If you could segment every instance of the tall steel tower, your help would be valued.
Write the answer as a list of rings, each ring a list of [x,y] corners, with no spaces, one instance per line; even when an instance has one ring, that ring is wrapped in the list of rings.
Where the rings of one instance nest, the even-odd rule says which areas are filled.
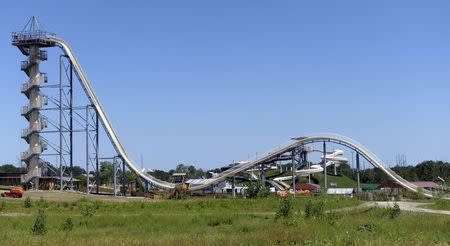
[[[12,35],[12,44],[18,47],[22,54],[29,58],[21,63],[21,70],[25,72],[30,79],[21,86],[21,91],[28,99],[28,105],[22,107],[21,111],[21,115],[25,117],[29,123],[27,128],[23,129],[21,136],[29,145],[28,150],[21,153],[21,160],[27,165],[27,174],[22,176],[22,184],[31,181],[35,189],[39,189],[39,179],[42,174],[42,163],[40,156],[46,148],[46,144],[42,140],[39,133],[47,126],[47,122],[40,112],[41,108],[47,104],[47,98],[41,94],[40,87],[47,82],[47,74],[41,72],[39,66],[41,62],[47,60],[47,52],[41,48],[51,47],[55,45],[44,37],[54,36],[54,34],[41,30],[37,18],[32,16],[26,25],[20,32],[14,32]]]

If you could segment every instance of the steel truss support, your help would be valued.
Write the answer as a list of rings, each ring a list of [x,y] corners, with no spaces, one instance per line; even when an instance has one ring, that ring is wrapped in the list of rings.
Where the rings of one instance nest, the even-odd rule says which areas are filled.
[[[361,190],[360,179],[360,161],[359,154],[360,153],[356,152],[356,161],[357,177],[357,192],[358,194]]]
[[[75,133],[85,133],[86,149],[85,147],[86,155],[86,192],[90,194],[89,165],[90,163],[96,173],[96,184],[98,187],[98,176],[99,138],[98,115],[91,105],[81,106],[74,106],[73,68],[73,64],[69,61],[67,56],[61,55],[59,58],[59,84],[56,86],[47,86],[44,88],[54,88],[59,90],[58,98],[50,98],[50,102],[55,106],[43,108],[46,112],[58,111],[59,120],[53,120],[47,117],[46,120],[55,130],[42,131],[41,134],[59,134],[59,140],[55,144],[48,138],[42,137],[45,142],[55,151],[51,153],[42,154],[42,156],[58,156],[59,168],[59,184],[61,192],[66,187],[72,190],[74,187],[73,166],[74,162],[74,141]],[[92,145],[93,157],[91,157],[90,149],[89,145]],[[75,129],[75,121],[78,125],[79,129]],[[92,136],[91,132],[95,132],[95,136]],[[83,110],[85,114],[79,113]]]
[[[126,196],[126,166],[125,162],[121,156],[120,158],[122,162],[122,195],[125,196]]]
[[[324,178],[324,188],[327,189],[328,187],[327,173],[326,158],[326,143],[324,140],[323,145],[323,162]]]
[[[264,164],[260,164],[259,166],[260,170],[259,169],[260,173],[260,185],[261,187],[265,187],[266,180],[265,175]]]

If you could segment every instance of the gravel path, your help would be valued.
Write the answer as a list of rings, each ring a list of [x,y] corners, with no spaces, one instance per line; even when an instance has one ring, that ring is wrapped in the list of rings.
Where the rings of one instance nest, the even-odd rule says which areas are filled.
[[[450,215],[450,211],[444,210],[437,210],[426,208],[419,207],[421,206],[426,204],[427,203],[409,202],[399,201],[401,202],[397,202],[397,203],[401,210],[405,211],[416,212],[439,214],[441,214]],[[395,203],[396,202],[392,202],[388,201],[389,202],[374,202],[373,204],[374,206],[385,207],[393,207]]]

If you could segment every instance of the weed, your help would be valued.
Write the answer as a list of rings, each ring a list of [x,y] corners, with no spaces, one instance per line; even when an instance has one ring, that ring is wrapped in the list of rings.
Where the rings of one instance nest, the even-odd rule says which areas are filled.
[[[226,225],[232,225],[233,223],[233,218],[231,217],[227,217],[223,219],[222,223]]]
[[[308,201],[305,205],[305,218],[320,218],[323,216],[324,210],[324,202],[320,200],[321,201],[317,201],[309,200]]]
[[[184,206],[186,209],[191,210],[192,208],[192,204],[190,203],[185,203]]]
[[[326,221],[329,225],[335,225],[338,220],[341,219],[341,216],[337,213],[333,211],[332,211],[328,213],[327,213],[325,217],[324,217]]]
[[[6,202],[3,200],[0,205],[0,212],[4,211],[6,208]]]
[[[23,203],[24,208],[31,208],[33,204],[32,203],[31,198],[27,196],[25,200],[24,201],[24,205]]]
[[[32,230],[33,234],[36,235],[44,235],[47,233],[46,218],[45,212],[43,209],[39,209],[38,212],[38,214],[33,225]]]
[[[86,205],[82,206],[81,211],[82,216],[87,217],[92,217],[95,213],[95,209],[93,205],[91,204],[84,204]]]
[[[241,228],[241,232],[245,233],[249,233],[250,231],[249,227],[245,226]]]
[[[378,228],[377,227],[374,223],[364,223],[366,224],[361,224],[357,225],[357,226],[356,230],[360,232],[376,232],[374,231]]]
[[[394,219],[398,217],[401,213],[401,211],[398,204],[396,202],[392,208],[388,208],[388,214],[390,219]]]
[[[70,206],[69,202],[65,201],[64,202],[63,200],[62,205],[64,208],[68,208]]]
[[[49,207],[49,204],[47,200],[46,200],[41,196],[39,200],[39,201],[36,202],[37,206],[40,208],[41,208],[45,209]]]
[[[216,227],[220,225],[220,221],[216,218],[209,220],[207,224],[208,226],[212,227]]]
[[[291,200],[289,197],[285,197],[281,199],[281,203],[280,204],[277,212],[276,213],[276,218],[284,217],[285,218],[291,215],[292,211],[292,205]]]
[[[269,197],[270,193],[270,192],[269,188],[265,187],[261,187],[258,192],[257,195],[258,198],[265,198]]]
[[[72,231],[72,230],[74,226],[73,222],[71,217],[68,217],[63,223],[61,228],[62,230],[67,232]]]
[[[293,217],[291,218],[285,222],[286,225],[292,227],[297,227],[300,223],[301,222],[299,217]]]

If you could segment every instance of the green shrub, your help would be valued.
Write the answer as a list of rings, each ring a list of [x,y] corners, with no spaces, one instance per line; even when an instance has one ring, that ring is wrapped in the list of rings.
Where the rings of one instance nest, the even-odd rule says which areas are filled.
[[[375,193],[374,194],[374,200],[377,201],[387,201],[389,200],[387,194],[379,192]]]
[[[330,211],[332,212],[327,213],[325,217],[326,222],[330,225],[335,225],[338,220],[341,219],[341,216],[337,213],[333,211]]]
[[[209,220],[207,224],[207,225],[211,227],[215,227],[220,225],[220,221],[216,218]]]
[[[253,182],[248,186],[248,188],[246,191],[246,196],[249,198],[265,198],[269,196],[270,195],[270,191],[269,188],[262,186],[259,183]]]
[[[322,201],[318,201],[308,200],[308,201],[305,205],[305,217],[308,218],[320,218],[323,216],[324,212],[324,202]]]
[[[398,204],[396,202],[392,208],[388,208],[388,214],[390,219],[394,219],[398,217],[401,213],[401,211]]]
[[[36,202],[36,203],[39,208],[43,208],[44,209],[49,207],[49,204],[47,200],[46,200],[41,196],[39,200],[39,201]]]
[[[186,209],[191,210],[192,208],[192,204],[190,203],[185,203],[184,206]]]
[[[68,217],[63,223],[61,228],[62,230],[67,232],[72,231],[72,230],[74,226],[72,219],[73,218]]]
[[[367,223],[363,224],[359,224],[356,229],[357,231],[362,232],[376,232],[374,231],[378,228],[377,227],[374,223]]]
[[[260,198],[267,198],[270,194],[270,189],[266,187],[260,187],[259,192],[258,190],[257,197]]]
[[[180,200],[184,200],[188,198],[189,196],[189,194],[187,190],[183,189],[176,189],[174,194],[170,199]]]
[[[285,197],[281,199],[281,203],[280,204],[277,212],[276,213],[276,218],[284,217],[285,218],[290,216],[292,212],[292,205],[291,200],[289,197]]]
[[[417,192],[415,192],[408,190],[404,193],[404,196],[413,200],[421,200],[425,199],[425,196],[422,188],[418,188]]]
[[[34,224],[32,228],[32,231],[34,235],[45,235],[47,231],[46,222],[46,217],[45,212],[43,209],[39,209],[38,212],[38,214],[35,220]]]
[[[0,205],[0,212],[4,211],[6,208],[6,202],[3,200]]]
[[[63,201],[62,204],[62,205],[64,208],[68,208],[69,207],[69,203],[67,201]]]
[[[82,216],[87,217],[92,217],[95,213],[95,209],[93,204],[85,204],[85,205],[81,207],[81,212]]]
[[[227,217],[223,219],[222,223],[226,225],[232,225],[233,223],[233,218],[231,217]]]
[[[250,228],[248,226],[244,226],[241,228],[241,232],[243,233],[247,233],[250,232]]]
[[[258,194],[260,188],[259,184],[253,182],[251,183],[250,183],[247,190],[246,191],[246,196],[249,198],[256,198]]]
[[[27,196],[25,200],[24,201],[24,205],[23,203],[24,208],[31,208],[32,206],[32,202],[31,198]]]

